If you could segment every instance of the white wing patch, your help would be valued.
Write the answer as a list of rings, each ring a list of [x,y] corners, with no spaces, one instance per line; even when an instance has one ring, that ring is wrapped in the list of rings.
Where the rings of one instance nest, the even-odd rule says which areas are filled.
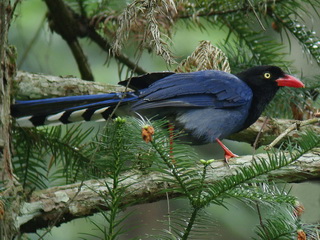
[[[46,117],[46,121],[50,122],[48,123],[52,122],[59,121],[59,120],[63,115],[65,112],[65,111],[61,112],[60,112],[56,114],[50,115]]]
[[[84,114],[87,114],[86,118],[88,122],[89,121],[96,121],[98,122],[107,120],[105,118],[103,113],[111,107],[104,107],[94,111],[89,109],[85,109],[77,110],[73,112],[68,111],[64,111],[43,117],[41,116],[29,116],[18,118],[16,120],[16,124],[20,127],[34,127],[40,125],[48,125],[53,126],[60,125],[68,123],[77,122],[82,122],[86,121],[84,118]],[[37,123],[39,122],[40,124]]]
[[[90,119],[90,121],[105,121],[105,119],[102,114],[108,109],[111,107],[104,107],[106,108],[97,109],[92,115]]]
[[[68,119],[68,121],[73,122],[83,121],[83,117],[81,116],[88,110],[86,109],[81,109],[83,110],[78,110],[71,113]]]
[[[27,116],[25,117],[17,118],[16,121],[16,125],[20,127],[26,127],[31,128],[29,127],[34,127],[34,124],[29,120],[33,117],[31,116]]]

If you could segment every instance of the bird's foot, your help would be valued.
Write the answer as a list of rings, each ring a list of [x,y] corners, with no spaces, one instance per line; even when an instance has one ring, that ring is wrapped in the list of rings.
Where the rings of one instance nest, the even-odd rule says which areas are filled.
[[[228,163],[230,159],[235,157],[239,157],[239,156],[231,152],[231,150],[230,150],[217,138],[216,140],[219,145],[221,146],[225,153],[224,156],[225,161],[228,166],[230,165]]]

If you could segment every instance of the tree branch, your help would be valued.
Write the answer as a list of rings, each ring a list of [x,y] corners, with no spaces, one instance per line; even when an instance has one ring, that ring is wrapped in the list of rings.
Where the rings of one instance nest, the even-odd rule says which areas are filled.
[[[77,63],[78,67],[79,70],[82,78],[89,81],[94,81],[94,77],[89,64],[88,61],[87,57],[85,55],[79,42],[77,38],[73,41],[67,42]]]
[[[82,31],[81,25],[81,21],[78,22],[78,19],[76,19],[72,10],[61,0],[57,0],[53,1],[49,0],[45,0],[47,6],[50,14],[48,16],[50,28],[54,31],[61,35],[62,38],[66,41],[69,46],[76,61],[80,72],[83,79],[93,81],[94,79],[91,69],[89,65],[86,57],[78,41],[78,36]]]
[[[98,209],[108,210],[104,204],[104,200],[101,197],[101,193],[106,194],[108,191],[106,185],[111,186],[112,180],[107,178],[98,180],[89,180],[85,182],[51,188],[35,192],[32,194],[29,201],[24,203],[21,209],[21,215],[17,218],[17,223],[22,232],[33,232],[40,228],[48,227],[53,223],[58,226],[62,223],[70,221],[73,219],[88,216],[98,212]],[[162,199],[166,199],[166,194],[163,190],[165,183],[161,174],[152,172],[147,174],[136,171],[129,171],[123,177],[122,186],[126,186],[125,191],[126,198],[122,199],[122,205],[126,205],[131,203],[138,204],[149,202],[154,202]],[[304,155],[292,164],[279,170],[275,170],[268,174],[268,179],[279,179],[290,182],[294,182],[320,178],[320,156],[319,152],[311,152]],[[231,171],[222,161],[213,162],[208,169],[206,180],[206,184],[210,184],[234,173],[235,168],[241,166],[246,166],[252,163],[252,155],[236,158],[236,160],[230,162]],[[260,154],[255,157],[263,157],[267,159],[267,154]],[[80,193],[79,188],[82,184]]]
[[[46,3],[50,12],[49,18],[49,24],[52,30],[61,35],[61,36],[68,44],[77,62],[79,70],[83,79],[88,80],[93,80],[93,76],[89,65],[80,45],[77,39],[79,38],[86,37],[90,38],[95,43],[109,55],[111,50],[111,45],[91,26],[89,20],[84,16],[80,16],[76,13],[61,0],[52,1],[50,0],[45,0]],[[135,63],[131,61],[128,57],[122,54],[118,54],[114,56],[118,61],[124,64],[134,72],[138,74],[143,74],[147,72]]]
[[[302,124],[298,132],[296,128],[296,130],[291,129],[292,128],[292,125],[296,126],[300,122],[304,121],[291,120],[287,119],[268,119],[264,125],[265,117],[260,117],[255,123],[245,130],[238,133],[232,135],[227,138],[231,140],[239,141],[248,143],[252,145],[252,144],[256,143],[256,147],[269,144],[283,132],[287,132],[286,136],[273,144],[273,147],[278,147],[285,141],[296,142],[299,137],[304,134],[305,130],[309,130],[319,134],[320,136],[320,126],[317,124],[312,125],[306,124]],[[316,118],[311,120],[306,120],[309,122],[316,123],[320,121]],[[259,139],[256,139],[256,137],[259,133],[261,131]],[[262,126],[264,128],[261,130]],[[290,129],[291,131],[286,130]]]
[[[314,124],[320,123],[320,118],[312,118],[314,119],[310,119],[303,121],[296,121],[284,131],[271,143],[264,149],[269,150],[270,150],[275,146],[284,138],[288,136],[292,131],[300,129],[302,127]]]
[[[112,85],[95,82],[84,81],[84,80],[75,77],[69,76],[63,77],[48,75],[40,74],[36,74],[25,72],[19,71],[14,79],[15,83],[15,99],[36,99],[58,97],[71,96],[78,95],[95,94],[115,92],[125,92],[125,87],[117,85]]]

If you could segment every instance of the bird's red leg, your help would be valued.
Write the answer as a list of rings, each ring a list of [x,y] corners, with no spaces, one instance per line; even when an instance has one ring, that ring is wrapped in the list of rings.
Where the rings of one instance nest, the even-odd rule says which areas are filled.
[[[224,155],[226,163],[228,164],[229,159],[235,157],[239,157],[239,156],[231,152],[218,138],[216,140],[219,145],[221,146],[225,153],[225,155]]]

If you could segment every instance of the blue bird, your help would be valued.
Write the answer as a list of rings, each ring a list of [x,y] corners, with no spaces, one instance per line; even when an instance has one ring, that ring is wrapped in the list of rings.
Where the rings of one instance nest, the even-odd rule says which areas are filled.
[[[135,92],[112,93],[106,94],[77,96],[35,100],[17,101],[11,108],[12,116],[16,118],[16,123],[22,127],[27,127],[61,123],[65,124],[78,121],[89,121],[107,119],[116,106],[121,106],[130,104],[131,110],[144,116],[151,117],[156,116],[160,118],[166,118],[174,124],[175,128],[185,131],[190,141],[195,144],[203,144],[217,141],[224,150],[226,161],[235,156],[220,140],[232,134],[247,128],[257,120],[267,105],[273,98],[280,87],[286,86],[299,88],[305,85],[295,77],[286,74],[277,66],[256,66],[235,75],[221,71],[210,70],[187,73],[175,73],[171,72],[151,73],[133,78],[120,82],[121,85],[129,86]]]

